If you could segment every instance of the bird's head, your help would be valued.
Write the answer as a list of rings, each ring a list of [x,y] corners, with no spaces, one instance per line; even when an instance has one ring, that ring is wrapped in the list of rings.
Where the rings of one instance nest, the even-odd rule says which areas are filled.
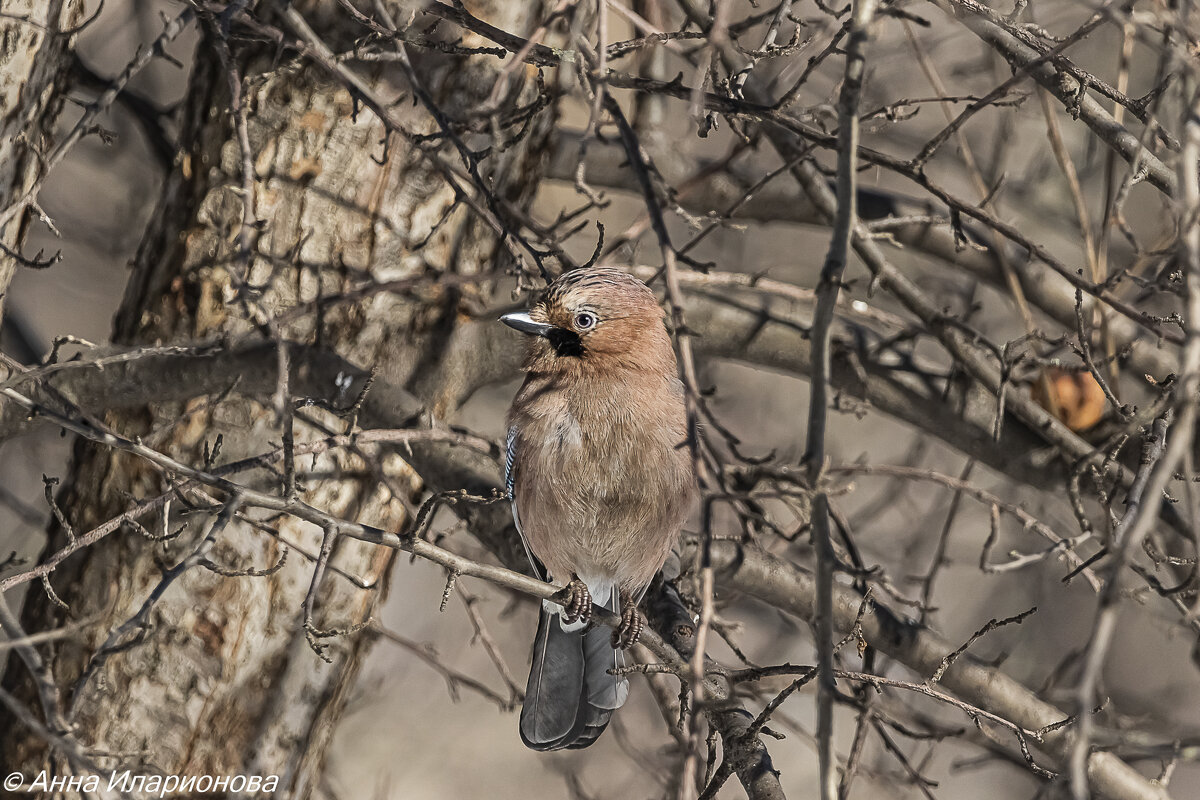
[[[663,312],[650,288],[639,279],[613,267],[591,267],[567,272],[550,284],[535,305],[526,312],[507,314],[500,318],[506,325],[528,335],[531,341],[526,367],[538,371],[603,371],[615,369],[646,369],[675,372],[674,352],[663,322]]]

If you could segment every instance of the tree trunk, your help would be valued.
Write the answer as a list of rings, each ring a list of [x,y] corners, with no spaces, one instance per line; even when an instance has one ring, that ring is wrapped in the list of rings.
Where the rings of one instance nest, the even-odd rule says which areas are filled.
[[[63,99],[63,90],[70,63],[64,59],[73,38],[68,32],[81,21],[84,5],[82,0],[5,0],[0,18],[0,209],[5,209],[23,197],[36,180],[43,176],[38,156],[48,152]],[[0,312],[3,308],[3,298],[18,263],[10,253],[19,253],[29,224],[36,216],[32,208],[27,208],[0,228],[0,245],[9,252],[0,251]]]
[[[381,364],[388,379],[436,397],[440,343],[451,338],[463,297],[446,293],[418,300],[391,293],[274,323],[287,310],[344,291],[357,275],[385,282],[434,270],[469,274],[491,269],[504,252],[486,226],[477,223],[429,161],[357,102],[342,85],[312,61],[281,59],[273,42],[236,51],[254,171],[252,210],[263,226],[247,265],[238,258],[243,230],[242,156],[215,27],[206,27],[182,118],[181,151],[140,249],[113,336],[131,345],[268,336],[320,346],[366,368]],[[75,618],[99,614],[104,622],[56,648],[51,661],[66,711],[83,743],[97,752],[131,754],[106,766],[167,775],[277,775],[279,797],[304,797],[314,788],[329,739],[370,637],[342,635],[316,639],[329,664],[306,641],[303,606],[315,565],[309,556],[321,550],[322,531],[291,517],[232,519],[208,556],[223,568],[264,570],[292,551],[273,575],[230,577],[200,567],[183,572],[153,607],[143,641],[97,658],[108,634],[134,615],[163,576],[160,564],[177,564],[207,533],[215,512],[185,516],[175,499],[167,529],[187,528],[165,546],[127,526],[65,562],[49,579]],[[151,405],[138,414],[93,412],[110,427],[187,463],[202,465],[204,450],[223,438],[218,464],[277,448],[291,412],[270,398],[242,396],[234,384],[226,396]],[[299,498],[334,514],[395,531],[403,527],[420,482],[396,454],[364,459],[371,445],[297,459]],[[89,530],[140,500],[171,490],[161,474],[130,455],[82,444],[59,504],[77,533]],[[368,621],[386,589],[394,551],[339,539],[318,595],[316,627],[346,630]],[[452,119],[463,117],[490,95],[502,61],[492,58],[412,54],[426,88]],[[522,208],[532,199],[553,114],[542,114],[530,134],[494,159],[485,175],[498,195]],[[345,49],[364,31],[335,2],[293,4],[327,43]],[[7,720],[0,722],[1,761],[31,773],[54,760],[37,739]],[[353,421],[325,409],[296,410],[296,442],[346,431]],[[529,32],[540,11],[524,4],[492,2],[472,9],[506,29]],[[374,93],[390,102],[412,93],[393,70],[348,62]],[[64,614],[38,589],[23,614],[27,631],[60,625]],[[436,131],[428,115],[408,100],[393,107],[408,131]],[[263,470],[238,477],[261,489],[280,490],[280,472]],[[327,398],[342,407],[354,402],[330,385]],[[49,552],[62,547],[66,533],[54,530]],[[439,157],[461,166],[447,145]],[[370,588],[359,588],[341,573],[360,577]],[[142,522],[158,534],[165,526],[148,518]],[[9,684],[26,674],[14,666]],[[81,684],[90,662],[95,675]],[[535,95],[525,80],[524,101]]]

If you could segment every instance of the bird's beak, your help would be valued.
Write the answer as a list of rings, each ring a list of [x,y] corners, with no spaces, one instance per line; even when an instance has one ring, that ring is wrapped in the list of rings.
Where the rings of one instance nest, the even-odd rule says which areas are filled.
[[[505,314],[500,319],[504,324],[520,332],[532,335],[545,336],[555,329],[555,326],[535,321],[525,312]]]

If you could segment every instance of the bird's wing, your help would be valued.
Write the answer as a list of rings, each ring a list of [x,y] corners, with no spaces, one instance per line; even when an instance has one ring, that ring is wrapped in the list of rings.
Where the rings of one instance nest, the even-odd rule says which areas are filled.
[[[510,497],[514,497],[515,475],[516,444],[517,436],[517,426],[513,425],[507,430],[506,445],[505,474],[505,484],[506,490]],[[514,498],[513,503],[514,517],[516,511]]]
[[[506,439],[505,478],[505,488],[511,499],[511,509],[515,525],[535,575],[542,580],[547,580],[547,574],[545,568],[532,552],[528,539],[522,529],[515,493],[515,485],[517,462],[517,425],[509,426]]]

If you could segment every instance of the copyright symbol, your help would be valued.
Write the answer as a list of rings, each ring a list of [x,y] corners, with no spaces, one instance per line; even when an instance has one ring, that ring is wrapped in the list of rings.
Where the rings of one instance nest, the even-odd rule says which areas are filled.
[[[23,775],[18,772],[13,772],[6,777],[4,781],[4,788],[9,791],[14,791],[21,787],[24,782]]]

